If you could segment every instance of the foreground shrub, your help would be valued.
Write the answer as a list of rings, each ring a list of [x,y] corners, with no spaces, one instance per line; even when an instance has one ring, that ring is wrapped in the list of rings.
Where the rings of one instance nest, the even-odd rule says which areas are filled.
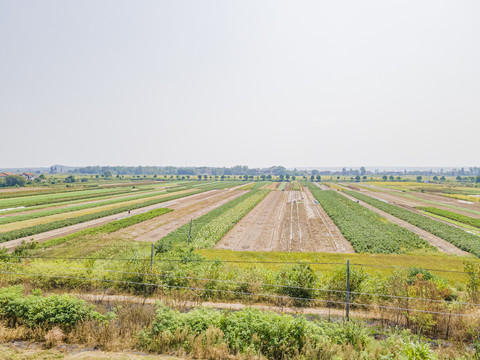
[[[188,352],[193,352],[192,343],[203,343],[207,342],[212,346],[225,349],[232,354],[256,354],[271,359],[286,359],[305,354],[317,354],[315,358],[330,358],[331,350],[327,349],[333,344],[347,345],[355,350],[361,350],[372,340],[371,333],[367,328],[356,322],[335,324],[309,321],[304,316],[281,315],[274,312],[266,312],[253,308],[249,308],[232,312],[223,312],[209,308],[198,308],[187,313],[182,313],[158,303],[156,315],[151,327],[139,334],[139,348],[160,352],[167,350],[178,350],[182,349]]]
[[[23,296],[23,286],[14,286],[0,289],[0,317],[5,320],[11,325],[23,324],[29,327],[40,326],[50,327],[57,326],[64,328],[70,328],[80,322],[89,319],[102,320],[106,320],[107,317],[95,311],[92,306],[88,305],[82,300],[66,295],[53,295],[46,297],[41,296],[40,292],[36,291],[33,295]]]
[[[299,264],[292,266],[287,266],[280,270],[277,275],[277,282],[284,287],[278,288],[279,293],[290,297],[299,298],[311,299],[315,297],[315,292],[314,288],[316,283],[316,276],[309,264]]]

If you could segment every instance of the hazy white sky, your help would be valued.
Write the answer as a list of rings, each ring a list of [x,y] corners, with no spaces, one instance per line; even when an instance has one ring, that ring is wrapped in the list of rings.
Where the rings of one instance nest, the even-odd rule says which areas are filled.
[[[255,167],[278,165],[293,167],[401,165],[406,166],[480,166],[478,147],[480,128],[480,1],[427,1],[300,1],[260,0],[80,1],[22,1],[0,0],[0,167],[67,165],[193,165],[228,166],[243,164]]]

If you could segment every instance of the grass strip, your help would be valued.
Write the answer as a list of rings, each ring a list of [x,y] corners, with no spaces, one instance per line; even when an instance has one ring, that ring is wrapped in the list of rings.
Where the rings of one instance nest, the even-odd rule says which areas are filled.
[[[346,191],[344,192],[375,207],[392,215],[441,238],[463,250],[471,253],[480,258],[480,237],[453,226],[432,219],[420,214],[415,213],[409,210],[381,201],[375,199],[367,195],[352,191]]]
[[[392,223],[383,217],[368,209],[350,200],[334,191],[328,190],[322,190],[310,182],[305,182],[304,185],[307,186],[326,212],[331,218],[348,241],[350,241],[356,252],[367,253],[377,253],[384,254],[395,253],[399,254],[418,249],[436,249],[423,240],[417,235],[398,225]]]

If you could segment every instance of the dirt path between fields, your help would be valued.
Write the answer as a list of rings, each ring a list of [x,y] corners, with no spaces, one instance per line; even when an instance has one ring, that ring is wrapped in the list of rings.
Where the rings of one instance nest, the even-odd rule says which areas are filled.
[[[385,218],[389,221],[402,227],[418,235],[418,236],[437,248],[442,252],[447,254],[462,255],[468,255],[470,254],[458,248],[446,241],[432,234],[409,223],[396,217],[389,214],[375,207],[342,192],[339,192],[344,196],[349,199],[356,202],[374,212]]]
[[[164,299],[147,298],[124,295],[107,295],[85,294],[73,294],[71,295],[88,301],[97,302],[122,302],[154,305],[157,301],[161,301],[168,306],[174,307],[179,306],[183,308],[192,308],[201,306],[219,309],[234,310],[241,310],[249,307],[253,307],[265,311],[272,311],[280,313],[317,315],[324,316],[345,316],[345,310],[336,308],[317,307],[311,308],[303,307],[279,306],[264,304],[250,304],[234,303],[190,301],[181,300],[177,301],[166,298]],[[376,318],[375,313],[358,310],[354,310],[350,309],[350,316],[354,317],[371,318]]]
[[[215,190],[203,196],[198,197],[192,201],[186,201],[171,205],[169,208],[175,210],[160,217],[149,220],[119,231],[116,234],[130,240],[154,242],[162,238],[183,225],[188,223],[192,219],[196,219],[238,197],[248,192],[244,190],[236,190],[232,191],[226,190]]]
[[[216,248],[243,251],[293,251],[316,252],[337,252],[354,253],[353,248],[326,214],[319,204],[315,204],[315,201],[309,190],[305,189],[301,191],[272,191],[230,231],[226,235],[216,246]]]

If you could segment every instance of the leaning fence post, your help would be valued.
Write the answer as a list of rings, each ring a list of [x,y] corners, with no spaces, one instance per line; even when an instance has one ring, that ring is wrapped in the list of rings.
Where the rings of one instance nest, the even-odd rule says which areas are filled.
[[[151,262],[150,260],[151,264],[151,270],[153,267],[153,261],[154,249],[154,245],[152,242],[151,247],[151,260],[150,258]]]
[[[190,244],[191,233],[192,227],[193,219],[191,219],[190,224],[189,231],[188,240],[188,244]]]
[[[349,260],[347,260],[347,281],[346,300],[346,320],[349,321],[349,317],[350,299],[350,273]]]

